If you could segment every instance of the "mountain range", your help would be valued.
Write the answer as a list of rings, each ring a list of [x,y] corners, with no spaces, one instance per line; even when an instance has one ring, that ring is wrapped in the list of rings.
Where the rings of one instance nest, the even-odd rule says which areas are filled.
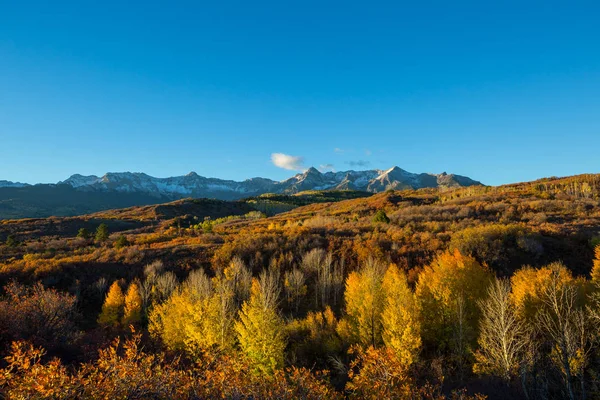
[[[0,180],[0,218],[42,217],[51,215],[64,216],[130,206],[154,204],[188,197],[233,200],[262,195],[266,193],[291,194],[309,190],[352,190],[376,193],[392,189],[447,188],[482,184],[465,176],[450,174],[411,173],[398,167],[382,170],[322,172],[312,167],[307,170],[283,181],[277,181],[260,177],[239,181],[203,177],[191,171],[188,175],[163,178],[158,178],[142,173],[108,173],[100,177],[94,175],[86,176],[76,174],[63,181],[53,184],[38,184],[34,185]]]

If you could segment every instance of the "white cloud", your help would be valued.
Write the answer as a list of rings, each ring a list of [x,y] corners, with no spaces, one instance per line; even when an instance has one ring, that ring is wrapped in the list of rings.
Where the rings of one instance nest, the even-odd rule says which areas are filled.
[[[334,152],[337,153],[343,153],[346,151],[340,148],[336,147],[335,149],[334,147]]]
[[[271,160],[274,165],[281,168],[288,170],[296,170],[300,171],[304,169],[303,162],[304,164],[304,158],[300,156],[294,156],[281,153],[272,153],[271,156]]]
[[[368,149],[365,149],[365,153],[367,156],[371,156],[372,155],[372,151]]]
[[[335,172],[334,166],[335,165],[327,163],[329,164],[321,164],[319,168],[319,169],[321,172],[325,172],[330,171]]]

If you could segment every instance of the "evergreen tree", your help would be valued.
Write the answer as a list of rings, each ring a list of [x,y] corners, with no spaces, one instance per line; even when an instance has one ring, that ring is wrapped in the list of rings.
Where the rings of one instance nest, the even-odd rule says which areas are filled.
[[[90,232],[85,228],[80,228],[78,231],[77,237],[85,239],[89,239],[90,237]]]
[[[125,235],[119,235],[119,236],[115,242],[114,246],[116,249],[120,249],[124,247],[129,245],[129,241],[127,239]]]
[[[373,219],[373,222],[389,223],[390,221],[389,217],[387,215],[384,210],[378,210],[375,215]]]
[[[6,245],[9,247],[15,247],[19,244],[14,235],[8,235],[7,239],[6,240]]]
[[[105,223],[101,223],[98,227],[96,231],[95,238],[95,240],[99,242],[103,242],[107,240],[109,236],[109,232],[108,227]]]

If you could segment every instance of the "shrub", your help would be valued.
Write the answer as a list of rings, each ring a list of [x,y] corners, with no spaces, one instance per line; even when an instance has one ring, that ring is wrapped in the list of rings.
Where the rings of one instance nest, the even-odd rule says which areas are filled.
[[[388,223],[391,221],[390,220],[386,213],[382,210],[378,210],[375,215],[373,219],[373,222],[378,223]]]

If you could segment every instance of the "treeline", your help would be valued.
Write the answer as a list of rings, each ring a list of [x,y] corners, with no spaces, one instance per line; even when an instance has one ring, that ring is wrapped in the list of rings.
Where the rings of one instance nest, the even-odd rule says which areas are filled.
[[[14,283],[6,286],[7,297],[0,303],[0,334],[4,343],[11,343],[5,366],[0,372],[2,393],[8,398],[330,398],[342,397],[415,399],[468,398],[468,392],[451,390],[484,381],[508,398],[546,399],[557,398],[580,399],[600,397],[597,375],[600,365],[599,329],[600,315],[600,247],[597,247],[591,278],[576,277],[560,262],[537,268],[525,266],[507,278],[498,278],[489,268],[457,250],[441,252],[411,280],[403,268],[371,258],[350,272],[342,260],[323,250],[314,249],[304,255],[301,262],[292,268],[281,268],[282,263],[275,262],[256,276],[240,258],[233,258],[227,267],[210,276],[202,269],[193,270],[182,282],[160,262],[146,266],[143,277],[132,281],[97,282],[93,291],[105,299],[97,318],[97,333],[128,338],[103,347],[98,356],[72,366],[45,357],[43,347],[50,353],[59,355],[70,346],[81,346],[89,332],[78,332],[77,323],[78,297],[36,285],[31,288]]]

